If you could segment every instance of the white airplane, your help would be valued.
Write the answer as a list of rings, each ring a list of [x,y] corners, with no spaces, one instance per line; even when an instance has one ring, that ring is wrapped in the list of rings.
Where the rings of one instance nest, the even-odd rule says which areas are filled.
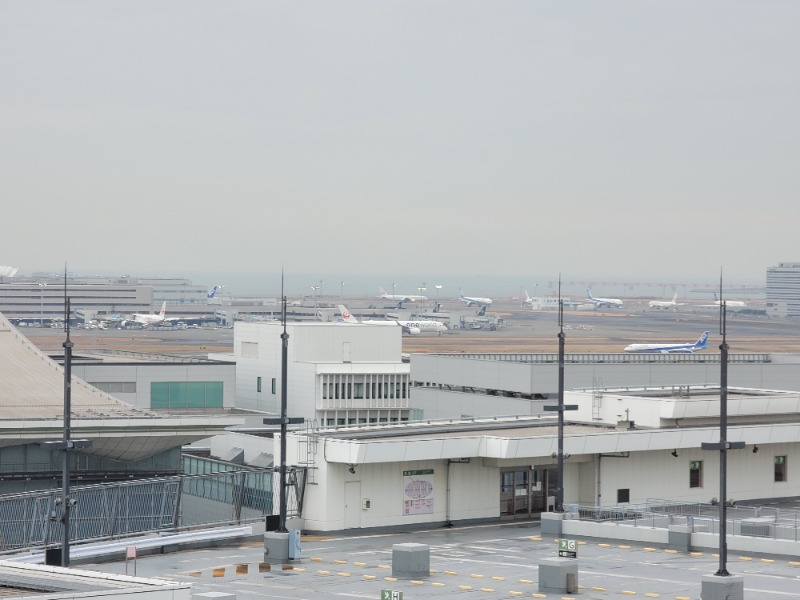
[[[622,300],[613,298],[594,298],[591,294],[590,288],[587,288],[587,298],[590,302],[595,304],[597,308],[606,307],[622,307]]]
[[[726,307],[731,308],[742,308],[746,307],[746,303],[744,301],[734,300],[727,300],[721,301],[717,299],[716,293],[714,294],[715,300],[714,305],[718,307],[724,302]]]
[[[448,330],[447,326],[443,323],[435,320],[417,320],[413,321],[407,320],[360,320],[353,316],[343,304],[338,306],[343,322],[349,324],[360,324],[386,326],[400,326],[404,332],[410,335],[418,335],[424,332],[438,333],[439,334]]]
[[[427,300],[427,296],[423,295],[417,295],[389,294],[381,287],[379,287],[379,292],[378,297],[389,300],[393,300],[403,302],[414,302],[423,301]]]
[[[717,299],[716,293],[714,294],[715,300],[713,304],[703,305],[695,305],[702,308],[719,308],[724,301],[726,308],[736,309],[739,308],[743,308],[747,307],[746,302],[738,300],[727,300],[721,301]]]
[[[526,289],[525,291],[525,297],[522,302],[523,307],[527,305],[533,305],[533,298],[530,297]]]
[[[624,352],[639,353],[680,353],[689,354],[707,348],[707,343],[709,331],[705,331],[697,341],[693,343],[671,343],[649,344],[632,344],[624,348]]]
[[[493,301],[491,298],[479,297],[468,297],[464,295],[462,290],[459,287],[459,300],[467,303],[467,307],[474,306],[482,306],[486,307],[491,305]]]
[[[656,308],[663,309],[674,308],[678,306],[677,299],[678,295],[679,294],[675,293],[671,301],[663,301],[653,300],[648,303],[649,308]]]
[[[147,326],[151,326],[166,323],[181,321],[186,319],[186,317],[165,317],[166,305],[166,301],[164,301],[158,314],[148,314],[136,313],[131,316],[131,318],[120,321],[120,326],[125,327],[128,322],[138,323]]]

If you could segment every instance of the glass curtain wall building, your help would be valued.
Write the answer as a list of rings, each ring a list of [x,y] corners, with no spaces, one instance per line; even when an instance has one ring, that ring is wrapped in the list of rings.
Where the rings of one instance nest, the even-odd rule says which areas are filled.
[[[790,263],[786,262],[767,269],[766,288],[767,316],[775,318],[800,317],[800,263]]]

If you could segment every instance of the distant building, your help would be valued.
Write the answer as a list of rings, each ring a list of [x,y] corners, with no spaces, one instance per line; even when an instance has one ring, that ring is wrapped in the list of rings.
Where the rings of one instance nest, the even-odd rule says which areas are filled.
[[[410,365],[402,360],[402,333],[400,327],[379,327],[361,324],[345,325],[334,323],[313,322],[309,323],[288,323],[288,362],[287,367],[289,416],[315,420],[320,424],[329,426],[400,422],[418,418],[410,406]],[[281,382],[282,326],[279,321],[254,323],[236,322],[234,332],[234,351],[236,366],[236,408],[273,413],[280,412]]]
[[[766,284],[766,296],[767,316],[777,318],[800,317],[800,263],[790,263],[786,262],[767,269]]]
[[[208,312],[208,291],[205,286],[195,285],[189,279],[177,278],[94,277],[79,277],[69,276],[67,280],[67,290],[74,316],[79,313],[85,321],[109,315],[156,312],[163,302],[167,303],[167,310],[178,306],[182,314],[191,313],[204,314]],[[0,312],[14,323],[49,323],[54,320],[62,320],[64,315],[64,278],[56,275],[47,275],[39,277],[0,277]]]

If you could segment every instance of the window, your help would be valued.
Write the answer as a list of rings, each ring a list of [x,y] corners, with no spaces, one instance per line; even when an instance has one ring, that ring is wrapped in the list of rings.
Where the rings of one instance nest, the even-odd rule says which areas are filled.
[[[223,382],[151,382],[151,409],[200,409],[223,408]]]
[[[272,378],[271,381],[271,392],[273,395],[276,394],[276,378]]]
[[[617,503],[630,503],[630,489],[617,489]]]
[[[774,461],[774,482],[784,482],[787,480],[786,475],[786,458],[785,454],[784,456],[775,456]]]
[[[258,376],[257,379],[257,391],[259,394],[262,390],[262,377]]]
[[[702,488],[702,461],[690,461],[690,488]]]

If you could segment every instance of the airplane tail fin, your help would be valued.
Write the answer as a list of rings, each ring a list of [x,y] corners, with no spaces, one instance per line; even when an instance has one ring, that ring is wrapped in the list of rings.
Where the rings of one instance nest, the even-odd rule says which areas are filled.
[[[405,307],[403,305],[404,301],[400,300],[394,308],[396,310],[401,310]]]
[[[672,299],[672,304],[677,303],[678,294],[676,293],[675,293]]]
[[[593,298],[591,294],[591,292],[589,288],[586,289],[587,294],[587,298],[591,300],[593,300]]]
[[[705,331],[698,340],[695,344],[695,347],[699,349],[700,348],[706,348],[707,346],[708,334],[710,333],[707,331]]]
[[[437,302],[434,306],[432,311],[433,313],[437,313],[441,312],[441,304]]]
[[[166,301],[164,301],[160,310],[159,315],[162,319],[165,317],[166,303]]]
[[[340,304],[338,306],[343,322],[348,323],[357,323],[359,322],[348,310],[344,305]]]
[[[213,299],[218,289],[218,286],[215,285],[208,293],[207,295],[208,299]]]
[[[385,297],[387,294],[385,290],[380,285],[379,288],[379,296],[381,297]]]
[[[486,306],[481,306],[480,310],[477,312],[477,316],[485,316],[486,310]]]

